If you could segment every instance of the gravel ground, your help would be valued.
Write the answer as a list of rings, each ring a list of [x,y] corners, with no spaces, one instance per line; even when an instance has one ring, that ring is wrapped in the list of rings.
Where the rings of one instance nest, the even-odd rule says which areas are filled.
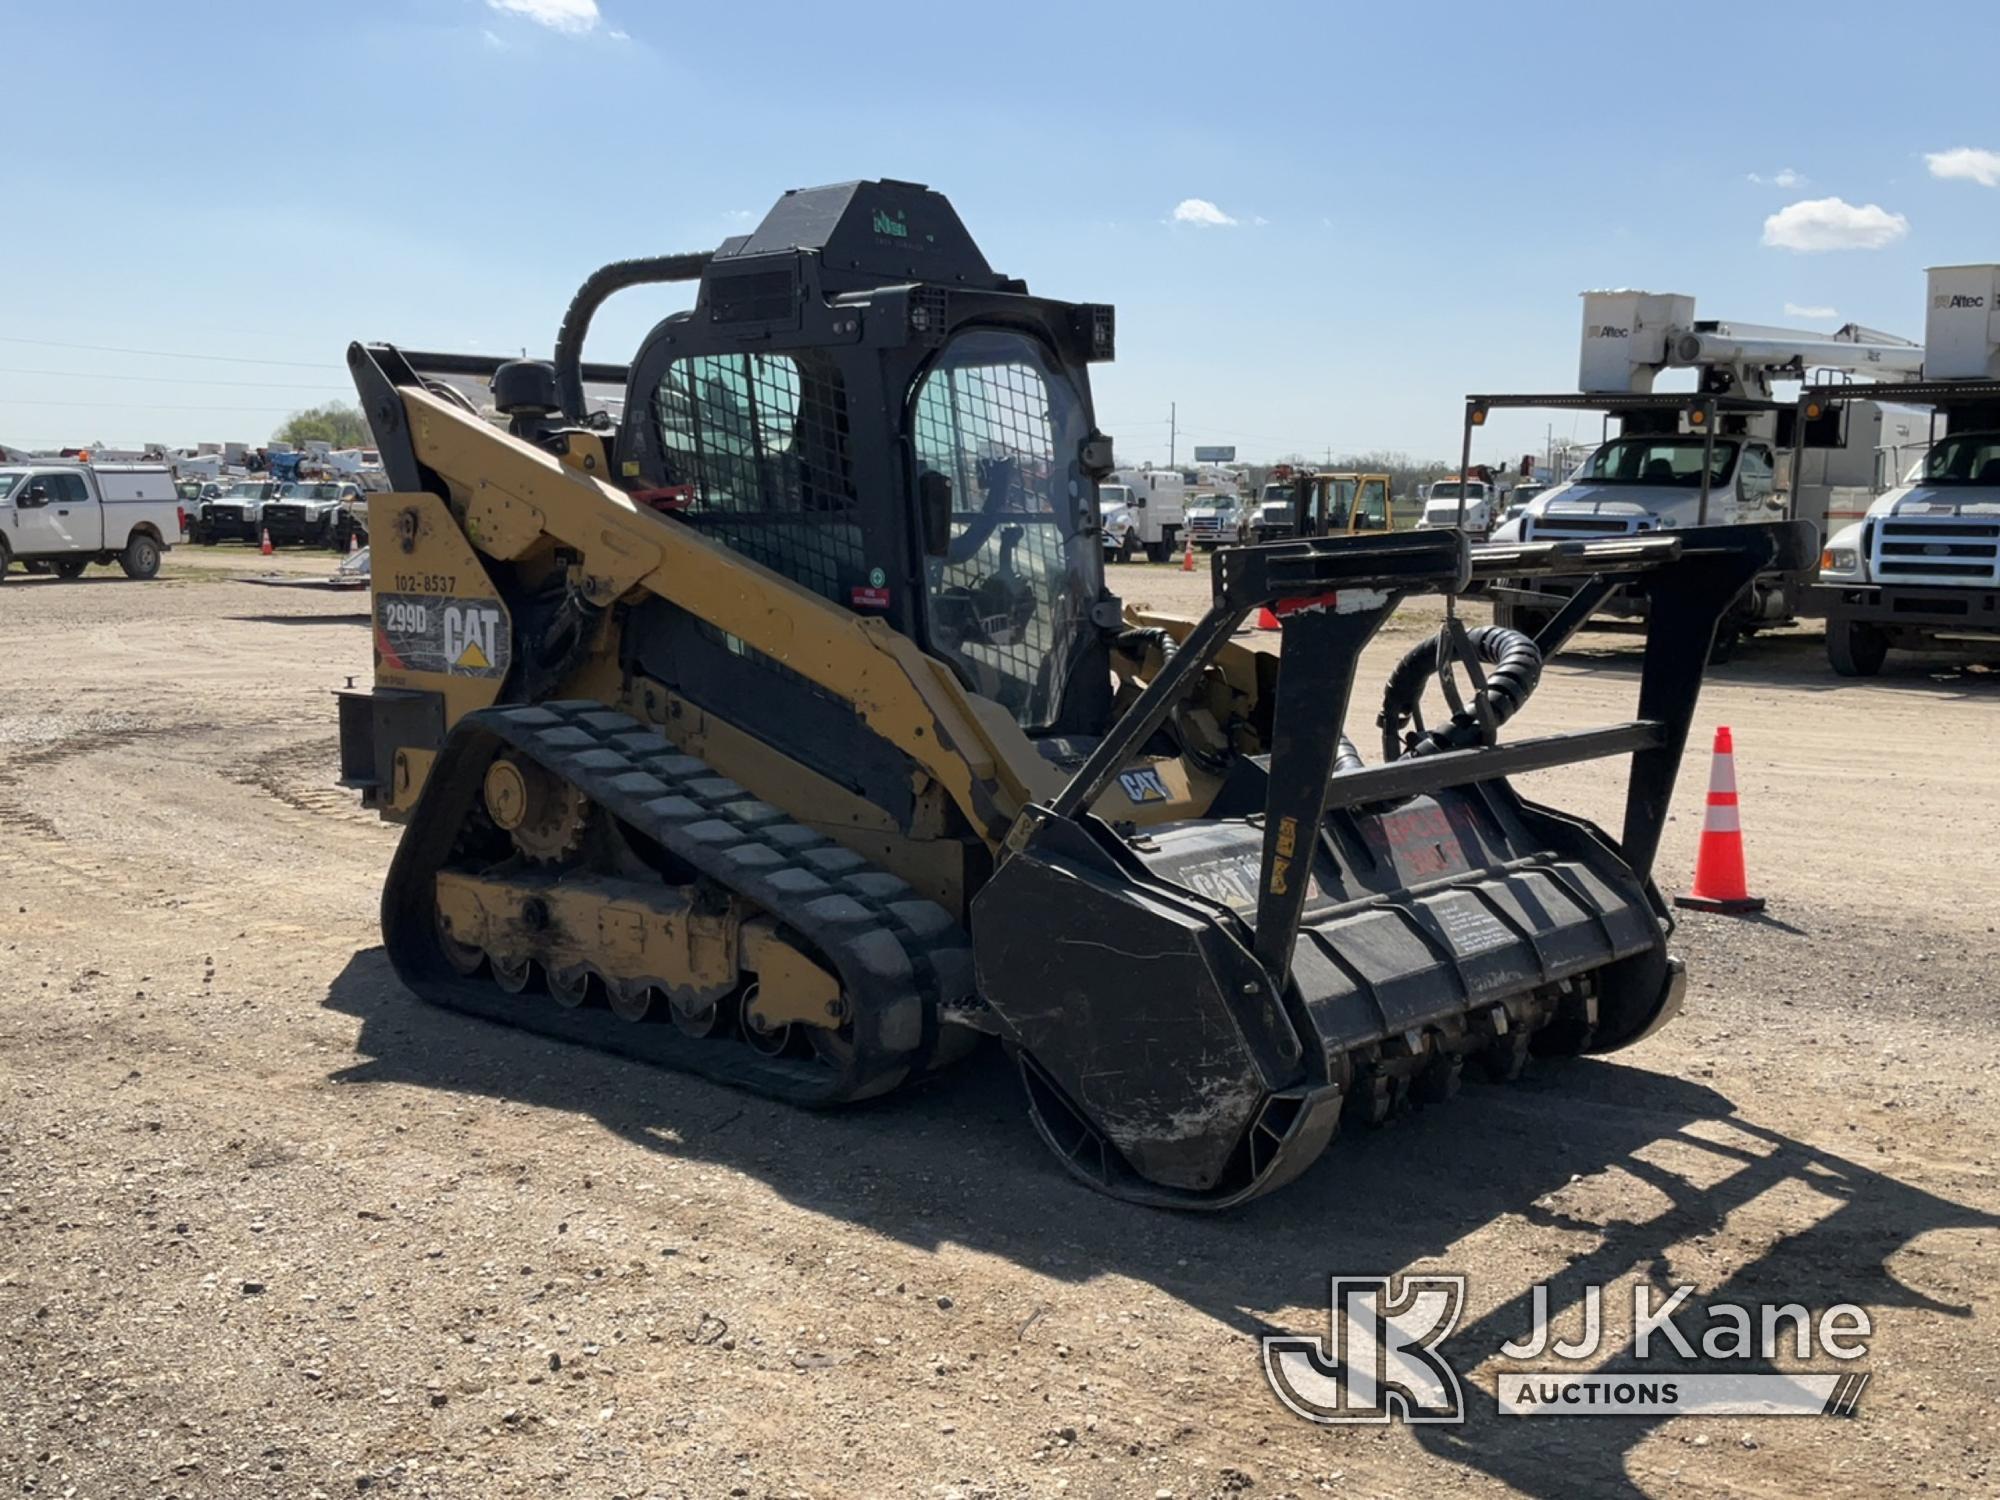
[[[1292,1187],[1233,1214],[1195,1219],[1126,1208],[1073,1186],[1033,1138],[1007,1069],[988,1056],[921,1092],[833,1117],[808,1114],[420,1007],[399,991],[376,944],[374,903],[395,836],[334,789],[333,690],[369,669],[356,597],[234,585],[231,571],[328,572],[327,557],[176,550],[157,584],[10,578],[0,589],[7,686],[0,744],[0,1482],[40,1496],[918,1496],[1994,1494],[1999,1083],[1992,1052],[2000,673],[1899,660],[1876,682],[1838,682],[1804,634],[1775,636],[1713,675],[1697,724],[1735,729],[1752,884],[1771,904],[1757,922],[1689,915],[1677,940],[1695,978],[1685,1016],[1637,1049],[1465,1092],[1380,1131],[1350,1133]],[[1705,1300],[1856,1301],[1872,1314],[1871,1384],[1854,1419],[1508,1419],[1475,1389],[1466,1426],[1313,1428],[1280,1408],[1260,1375],[1258,1333],[1326,1333],[1328,1275],[1463,1271],[1469,1299],[1449,1352],[1489,1393],[1502,1342],[1526,1332],[1529,1287],[1606,1282],[1608,1349],[1623,1349],[1632,1284],[1694,1282]],[[1637,637],[1603,631],[1553,665],[1522,726],[1539,730],[1629,717]],[[1610,764],[1531,777],[1534,796],[1614,822],[1620,788]],[[1659,866],[1669,888],[1691,869],[1707,755],[1691,755]],[[1129,601],[1198,605],[1207,579],[1121,566],[1112,580]],[[1410,633],[1371,652],[1356,702],[1366,705]]]

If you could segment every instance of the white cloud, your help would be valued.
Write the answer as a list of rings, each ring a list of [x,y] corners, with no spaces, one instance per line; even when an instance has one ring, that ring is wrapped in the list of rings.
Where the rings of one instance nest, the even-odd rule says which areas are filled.
[[[601,19],[596,0],[486,0],[488,7],[497,12],[521,17],[558,32],[579,35],[591,32]]]
[[[1809,180],[1804,175],[1789,167],[1785,167],[1778,172],[1768,177],[1755,172],[1747,174],[1748,180],[1754,184],[1768,184],[1787,189],[1802,186]]]
[[[1837,317],[1836,309],[1829,306],[1811,306],[1798,304],[1787,301],[1784,305],[1785,315],[1813,320],[1831,320]]]
[[[1173,222],[1192,224],[1201,227],[1225,227],[1234,226],[1239,222],[1224,212],[1212,202],[1197,198],[1183,199],[1175,208],[1172,215]]]
[[[481,36],[486,46],[495,51],[503,51],[508,50],[508,45],[503,38],[490,29],[481,28]]]
[[[2000,187],[2000,152],[1968,147],[1961,147],[1950,150],[1926,154],[1926,161],[1931,175],[1938,178],[1970,180],[1986,187]]]
[[[1906,236],[1909,227],[1907,218],[1872,203],[1856,207],[1837,197],[1798,201],[1765,218],[1762,241],[1766,246],[1804,252],[1881,248]]]

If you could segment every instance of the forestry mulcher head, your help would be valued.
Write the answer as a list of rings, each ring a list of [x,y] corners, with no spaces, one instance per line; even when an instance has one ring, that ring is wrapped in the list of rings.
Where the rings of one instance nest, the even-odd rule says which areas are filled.
[[[385,945],[401,977],[436,1002],[810,1106],[878,1096],[997,1036],[1020,1066],[1034,1123],[1072,1171],[1111,1194],[1169,1206],[1224,1207],[1287,1181],[1318,1155],[1344,1115],[1374,1119],[1453,1091],[1465,1063],[1508,1077],[1533,1053],[1625,1046],[1673,1013],[1682,985],[1649,873],[1717,617],[1758,571],[1803,563],[1808,528],[1773,524],[1472,552],[1457,531],[1285,541],[1215,553],[1212,608],[1198,621],[1125,610],[1106,588],[1096,490],[1112,455],[1092,416],[1088,364],[1112,357],[1112,309],[1045,299],[991,269],[941,194],[886,180],[787,194],[755,230],[709,252],[620,263],[589,278],[564,320],[553,361],[495,362],[356,344],[349,359],[395,493],[371,497],[376,681],[341,701],[343,777],[405,831],[383,897]],[[1502,738],[1555,647],[1616,587],[1651,594],[1637,719],[1548,738]],[[1535,637],[1448,620],[1392,673],[1379,714],[1381,761],[1370,766],[1342,732],[1360,651],[1406,597],[1566,574],[1571,602]],[[1622,836],[1522,800],[1508,775],[1612,754],[1632,757]],[[584,364],[582,337],[598,304],[627,285],[698,281],[694,308],[659,322],[628,367]],[[1265,607],[1282,620],[1278,638],[1239,630]],[[1420,703],[1435,676],[1448,709],[1427,725]]]

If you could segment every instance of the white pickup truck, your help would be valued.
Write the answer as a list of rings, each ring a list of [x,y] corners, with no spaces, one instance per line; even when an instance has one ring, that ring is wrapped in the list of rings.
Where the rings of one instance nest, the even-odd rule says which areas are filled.
[[[164,553],[185,535],[185,519],[171,470],[162,465],[32,462],[0,465],[0,578],[17,562],[34,571],[51,571],[65,579],[78,577],[89,564],[117,562],[129,578],[150,579],[158,573]]]

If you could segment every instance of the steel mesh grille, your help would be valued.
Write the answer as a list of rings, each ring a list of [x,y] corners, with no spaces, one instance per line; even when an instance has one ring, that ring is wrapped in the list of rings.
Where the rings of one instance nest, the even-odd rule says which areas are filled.
[[[670,365],[657,392],[656,411],[670,483],[689,485],[694,493],[683,518],[715,539],[843,606],[865,574],[848,445],[850,428],[845,391],[831,360],[813,355],[730,354],[693,357]]]
[[[1029,728],[1049,722],[1060,700],[1071,644],[1083,631],[1076,590],[1069,588],[1067,465],[1058,463],[1050,389],[1028,343],[1010,335],[988,335],[960,341],[966,356],[927,375],[916,400],[914,440],[919,464],[951,478],[954,500],[951,558],[931,563],[932,638],[967,669],[976,690],[1004,705]]]

